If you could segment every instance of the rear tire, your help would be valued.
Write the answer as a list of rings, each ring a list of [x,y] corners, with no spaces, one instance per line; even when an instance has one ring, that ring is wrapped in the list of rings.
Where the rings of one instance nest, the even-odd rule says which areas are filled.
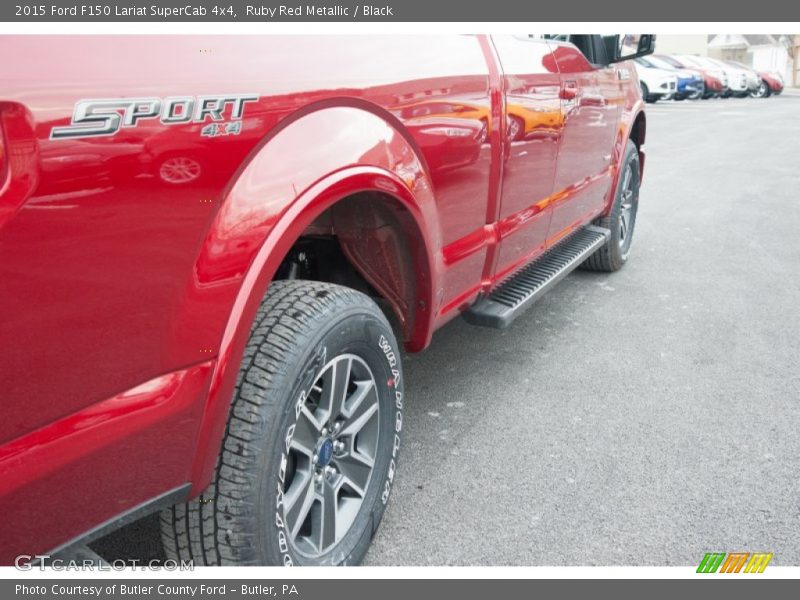
[[[581,268],[587,270],[603,272],[612,272],[621,269],[627,261],[629,256],[638,208],[638,204],[640,177],[640,165],[638,149],[630,138],[627,143],[618,178],[616,196],[609,215],[599,218],[594,224],[611,230],[611,236],[604,245],[582,263]]]
[[[512,141],[519,141],[524,137],[525,133],[525,125],[523,120],[518,117],[511,115],[509,118],[509,139]]]
[[[658,100],[659,96],[650,95],[649,90],[647,86],[644,82],[640,82],[641,91],[643,100],[647,103],[654,103]]]
[[[399,351],[390,325],[376,304],[360,292],[331,284],[298,280],[273,282],[258,311],[244,356],[213,481],[200,497],[161,512],[162,538],[168,559],[190,561],[197,565],[338,565],[360,563],[383,516],[394,477],[402,423],[403,384]]]

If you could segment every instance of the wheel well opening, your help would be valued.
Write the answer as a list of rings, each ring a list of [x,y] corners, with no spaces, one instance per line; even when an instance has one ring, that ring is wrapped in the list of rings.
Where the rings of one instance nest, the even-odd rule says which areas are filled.
[[[643,147],[645,142],[646,130],[646,118],[644,112],[640,112],[636,118],[631,129],[630,138],[636,146],[639,156],[639,177],[641,182],[644,172],[644,158]]]
[[[635,144],[640,151],[645,142],[646,128],[646,118],[644,113],[640,112],[636,118],[631,129],[630,138]]]
[[[309,229],[300,236],[284,258],[274,278],[276,280],[284,280],[303,279],[337,284],[354,289],[372,297],[380,297],[380,293],[364,279],[344,254],[337,236],[333,233],[322,233]]]
[[[425,247],[413,216],[393,197],[378,192],[363,192],[344,198],[321,214],[298,238],[282,261],[275,275],[275,280],[298,279],[313,280],[346,286],[368,295],[380,306],[392,325],[404,341],[411,340],[419,306],[417,281],[427,273],[427,264],[420,264]]]

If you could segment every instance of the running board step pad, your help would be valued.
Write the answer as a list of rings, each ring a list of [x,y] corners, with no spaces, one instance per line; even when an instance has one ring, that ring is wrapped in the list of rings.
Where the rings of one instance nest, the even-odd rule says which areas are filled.
[[[462,315],[467,322],[474,325],[497,328],[504,328],[509,326],[513,320],[528,308],[564,277],[576,268],[610,238],[610,230],[595,226],[586,226],[551,248],[500,285],[488,295],[481,298]]]

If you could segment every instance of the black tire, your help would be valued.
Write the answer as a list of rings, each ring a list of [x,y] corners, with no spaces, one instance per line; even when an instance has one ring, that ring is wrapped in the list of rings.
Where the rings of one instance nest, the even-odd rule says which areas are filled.
[[[608,241],[582,263],[581,268],[592,271],[611,272],[621,269],[627,261],[629,256],[638,208],[640,173],[639,153],[635,144],[629,139],[627,143],[619,174],[616,195],[609,215],[599,218],[594,224],[611,230],[611,235]],[[629,188],[631,194],[627,199],[632,203],[624,238],[622,235],[623,231],[623,202],[626,198],[625,189]],[[630,172],[630,183],[625,187],[625,176]]]
[[[213,481],[200,497],[161,512],[162,537],[167,557],[176,560],[193,560],[195,565],[339,565],[360,563],[382,518],[394,478],[402,424],[403,381],[398,346],[388,321],[374,302],[359,292],[332,284],[297,280],[273,282],[259,309],[246,348]],[[344,505],[349,522],[340,535],[336,527],[328,529],[336,539],[317,556],[309,551],[309,542],[300,536],[306,526],[311,537],[323,511],[323,489],[334,489],[336,479],[339,490],[331,492],[337,516]],[[370,412],[360,411],[370,429],[348,434],[349,422],[333,422],[337,412],[324,410],[326,388],[343,392],[329,397],[342,397],[340,408],[354,414],[369,400]],[[350,487],[345,474],[356,475],[354,460],[344,463],[344,457],[364,456],[369,447],[373,466],[364,478],[361,499],[353,503],[356,487]],[[299,517],[297,539],[291,535],[285,510],[295,492],[295,481],[304,491],[294,497],[309,500],[306,517]],[[292,450],[296,439],[316,439],[319,430],[309,427],[308,413],[332,429],[319,440],[312,454]],[[346,372],[347,387],[336,388],[336,374]],[[336,372],[329,365],[347,364]],[[368,386],[364,373],[369,373],[373,386]],[[318,537],[320,548],[326,536],[321,532]],[[328,380],[321,373],[334,373]]]
[[[770,96],[770,90],[769,86],[766,82],[762,81],[757,89],[750,91],[750,96],[754,98],[762,98]]]
[[[509,139],[512,141],[518,141],[522,139],[525,135],[525,125],[524,121],[520,118],[511,114],[509,117],[509,130],[510,128]]]
[[[650,95],[648,87],[644,82],[640,82],[641,91],[643,100],[647,103],[656,103],[660,96],[654,95]]]
[[[687,99],[691,100],[695,100],[700,99],[705,97],[705,84],[701,83],[695,92],[691,93],[687,95]]]

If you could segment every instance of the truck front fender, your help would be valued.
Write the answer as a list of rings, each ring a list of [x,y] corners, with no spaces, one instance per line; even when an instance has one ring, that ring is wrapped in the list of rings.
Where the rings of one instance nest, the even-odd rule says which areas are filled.
[[[625,153],[625,149],[628,139],[632,139],[638,148],[640,161],[640,182],[643,175],[645,156],[643,147],[645,142],[646,124],[646,118],[644,110],[644,102],[639,98],[632,105],[630,109],[626,108],[623,113],[615,140],[613,151],[613,163],[614,167],[612,182],[607,197],[603,214],[607,215],[611,210],[616,193],[619,178],[618,176]]]

